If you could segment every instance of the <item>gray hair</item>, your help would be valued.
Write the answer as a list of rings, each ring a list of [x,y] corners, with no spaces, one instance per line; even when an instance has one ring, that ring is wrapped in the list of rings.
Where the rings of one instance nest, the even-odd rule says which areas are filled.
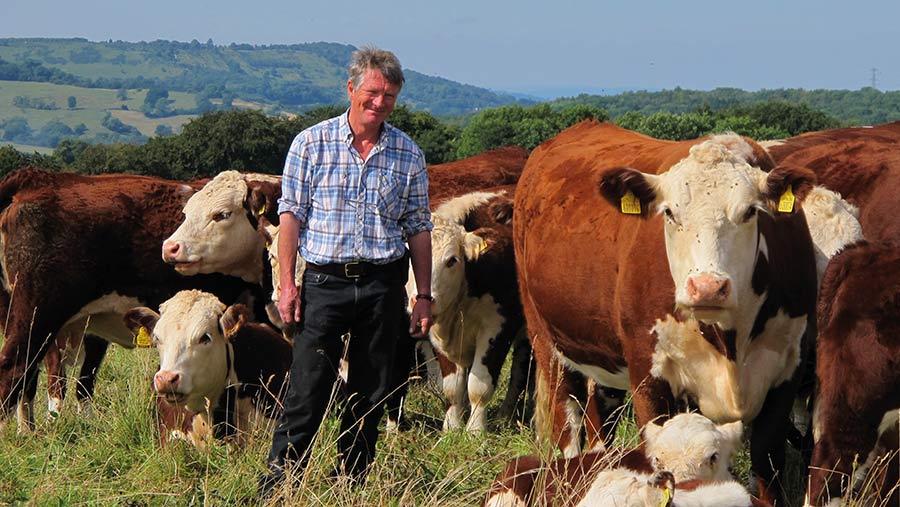
[[[365,74],[370,68],[379,71],[389,83],[402,87],[405,80],[400,63],[396,56],[391,52],[386,50],[382,50],[370,45],[367,45],[353,52],[349,68],[349,79],[355,90],[359,87]]]

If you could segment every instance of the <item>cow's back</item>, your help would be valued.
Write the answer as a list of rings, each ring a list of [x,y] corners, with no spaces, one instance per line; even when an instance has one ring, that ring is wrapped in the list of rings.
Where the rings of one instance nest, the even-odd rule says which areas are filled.
[[[652,217],[646,220],[626,215],[604,202],[599,190],[600,175],[604,170],[624,166],[655,174],[663,171],[687,155],[693,142],[660,141],[607,124],[588,121],[580,123],[540,146],[532,153],[517,187],[514,212],[514,242],[520,285],[526,310],[530,302],[536,311],[556,332],[556,343],[570,359],[580,362],[590,357],[621,355],[616,333],[638,326],[649,331],[655,318],[671,310],[674,288],[666,262],[661,218]],[[538,332],[532,324],[534,316],[528,314],[530,333]]]
[[[816,173],[819,184],[839,193],[860,210],[860,223],[866,238],[873,241],[894,240],[900,237],[900,221],[893,218],[900,201],[900,121],[874,127],[859,127],[835,129],[808,133],[786,139],[768,149],[769,153],[779,165],[805,166]]]
[[[509,146],[499,148],[457,161],[447,163],[428,166],[429,188],[429,195],[432,207],[446,200],[466,193],[504,185],[514,185],[518,180],[525,165],[528,154],[523,148],[515,146]]]

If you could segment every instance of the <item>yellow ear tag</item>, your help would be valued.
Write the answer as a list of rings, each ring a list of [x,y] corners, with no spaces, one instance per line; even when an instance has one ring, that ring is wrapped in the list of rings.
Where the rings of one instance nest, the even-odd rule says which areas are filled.
[[[135,338],[135,345],[139,347],[151,347],[152,343],[151,337],[149,331],[146,327],[142,326],[139,330],[138,334]]]
[[[782,195],[780,197],[778,205],[778,211],[784,213],[789,213],[793,211],[793,209],[795,198],[794,194],[792,192],[792,185],[789,184]]]
[[[641,214],[641,204],[639,199],[629,190],[622,196],[621,201],[621,209],[622,213],[627,214]]]
[[[262,216],[265,212],[266,210],[266,206],[264,203],[263,205],[259,211],[258,212],[258,216]]]
[[[659,507],[668,507],[669,504],[671,500],[671,492],[669,488],[664,488],[664,494],[665,492],[663,499],[660,503]]]
[[[481,242],[479,249],[479,254],[483,253],[488,247],[486,240],[482,239]]]

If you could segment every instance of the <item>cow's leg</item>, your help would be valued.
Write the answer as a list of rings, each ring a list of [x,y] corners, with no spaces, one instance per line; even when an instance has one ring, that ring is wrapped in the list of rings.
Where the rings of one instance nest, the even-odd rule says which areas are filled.
[[[548,433],[554,444],[562,451],[564,456],[568,458],[576,456],[583,450],[581,437],[586,401],[586,379],[580,374],[567,368],[559,361],[551,349],[549,337],[536,336],[529,330],[536,366],[537,379],[536,416],[537,433],[546,437]]]
[[[446,409],[443,425],[443,432],[463,428],[463,420],[467,405],[467,374],[466,369],[452,362],[436,348],[435,352],[441,371],[443,392],[445,397]]]
[[[513,345],[509,385],[504,400],[499,409],[498,416],[504,419],[512,421],[513,419],[523,417],[526,412],[526,400],[530,398],[529,391],[533,389],[534,381],[534,364],[529,341],[522,335],[517,335]]]
[[[24,379],[25,385],[20,398],[17,404],[17,430],[19,434],[29,433],[34,430],[35,425],[34,412],[34,401],[37,389],[37,376],[40,370],[35,370],[32,374]]]
[[[493,396],[502,367],[511,345],[513,335],[500,333],[497,337],[479,336],[471,368],[468,377],[467,389],[471,413],[466,429],[470,431],[484,431],[487,426],[487,405]]]
[[[817,409],[816,424],[822,426],[810,460],[807,494],[807,504],[816,506],[827,505],[830,500],[843,498],[852,484],[852,476],[857,469],[857,461],[865,459],[876,447],[881,416],[874,410],[861,410],[859,406],[853,406],[842,391],[842,384],[825,382],[821,387],[821,392],[817,399],[817,403],[823,404]]]
[[[59,416],[65,394],[67,378],[66,365],[63,360],[64,352],[68,341],[64,333],[51,342],[44,359],[44,364],[47,376],[48,416],[51,419]]]
[[[613,441],[618,423],[622,416],[621,410],[627,393],[621,390],[605,387],[590,381],[588,388],[588,404],[586,410],[586,420],[585,435],[587,448],[592,451],[606,451],[609,443]]]
[[[101,364],[104,359],[109,347],[109,342],[96,336],[90,335],[85,335],[83,342],[83,361],[81,365],[77,384],[76,385],[76,396],[79,412],[89,411],[95,387],[97,373]]]
[[[781,482],[785,461],[785,449],[788,430],[791,426],[790,416],[797,389],[796,377],[769,391],[760,412],[750,425],[752,429],[750,442],[751,468],[757,479],[759,487],[759,498],[776,506],[783,506],[783,486]]]

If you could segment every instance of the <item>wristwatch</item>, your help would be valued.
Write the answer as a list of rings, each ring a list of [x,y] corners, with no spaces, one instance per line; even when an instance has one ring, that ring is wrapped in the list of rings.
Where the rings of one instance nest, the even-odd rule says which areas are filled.
[[[415,297],[416,300],[423,299],[427,300],[433,303],[435,299],[434,298],[431,294],[417,294]]]

